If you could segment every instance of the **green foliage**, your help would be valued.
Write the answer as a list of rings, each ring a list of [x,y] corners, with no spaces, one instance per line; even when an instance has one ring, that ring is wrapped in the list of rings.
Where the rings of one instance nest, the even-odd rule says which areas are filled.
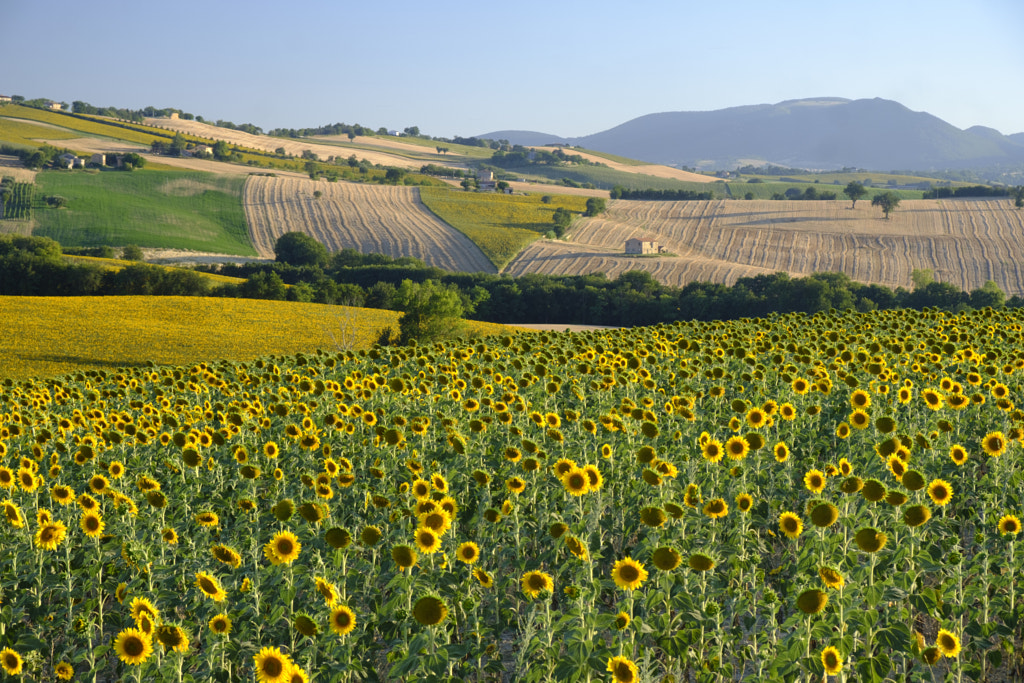
[[[438,217],[464,234],[478,246],[492,263],[499,269],[509,262],[522,248],[551,229],[553,213],[558,208],[580,213],[585,209],[585,197],[554,195],[551,203],[545,204],[539,195],[514,195],[462,192],[445,188],[421,187],[420,199]]]
[[[144,255],[142,249],[136,245],[127,245],[123,247],[121,254],[121,259],[129,261],[140,261],[144,260]]]
[[[889,219],[889,214],[899,206],[900,201],[900,197],[892,192],[887,191],[876,195],[872,198],[872,206],[877,206],[881,207],[886,219]]]
[[[133,173],[105,172],[75,173],[44,171],[36,179],[40,194],[67,197],[67,207],[59,210],[36,206],[33,211],[37,227],[35,234],[50,237],[67,246],[86,246],[134,244],[151,248],[173,248],[254,256],[255,252],[250,244],[241,198],[245,178],[188,171],[160,171],[146,169]]]
[[[33,184],[16,182],[10,177],[5,177],[0,183],[0,219],[9,220],[23,220],[31,218],[31,210],[34,188]]]
[[[461,318],[466,312],[457,286],[445,285],[431,279],[420,283],[405,279],[397,289],[394,301],[396,308],[404,313],[399,320],[399,343],[406,344],[413,340],[420,342],[428,342],[447,337],[455,336],[461,327]]]
[[[605,211],[607,206],[606,200],[602,198],[592,197],[587,199],[586,204],[586,209],[583,216],[592,217],[599,215]]]
[[[307,234],[299,232],[289,232],[280,236],[275,243],[275,260],[282,263],[286,263],[295,266],[325,266],[329,260],[329,254],[326,248],[314,238]]]
[[[864,197],[868,192],[862,183],[856,181],[852,181],[847,184],[843,192],[852,202],[851,208],[855,208],[856,201]]]

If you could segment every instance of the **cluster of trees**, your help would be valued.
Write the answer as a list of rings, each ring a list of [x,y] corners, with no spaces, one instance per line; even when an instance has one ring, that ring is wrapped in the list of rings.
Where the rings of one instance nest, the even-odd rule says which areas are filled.
[[[926,191],[923,196],[926,199],[949,198],[985,197],[1011,197],[1024,199],[1024,186],[1012,187],[996,187],[984,185],[975,185],[954,188],[948,187],[939,187]]]
[[[715,198],[714,192],[709,190],[701,192],[691,190],[655,189],[630,189],[616,184],[610,192],[610,198],[615,199],[661,201],[678,201],[711,200]]]
[[[733,286],[695,281],[681,288],[661,285],[647,272],[631,270],[613,281],[601,274],[561,277],[534,274],[517,278],[481,273],[448,273],[411,258],[396,259],[347,249],[333,255],[306,234],[290,233],[279,239],[274,263],[227,264],[200,269],[245,278],[245,283],[214,286],[197,271],[133,264],[116,272],[65,261],[58,243],[46,238],[0,235],[0,294],[61,296],[126,294],[243,297],[374,307],[410,312],[397,338],[386,340],[401,342],[449,333],[459,317],[502,323],[534,322],[628,326],[654,324],[684,319],[717,320],[781,313],[854,309],[861,310],[937,307],[950,310],[1004,306],[1024,307],[1024,299],[1015,296],[1008,300],[993,282],[967,293],[948,283],[935,282],[929,271],[915,271],[913,290],[856,283],[841,273],[821,273],[795,279],[781,273],[739,279]]]
[[[587,159],[580,155],[568,154],[559,147],[551,151],[538,149],[530,149],[520,145],[514,145],[508,152],[498,148],[488,162],[501,168],[517,168],[540,165],[553,166],[570,164],[583,165],[601,165]]]
[[[251,123],[235,124],[232,121],[218,120],[213,125],[223,128],[240,131],[254,135],[263,135],[263,130],[262,128]]]
[[[276,137],[296,138],[326,135],[347,135],[351,141],[357,136],[372,135],[375,130],[358,124],[335,123],[311,128],[278,128],[270,130],[267,134]],[[387,128],[381,127],[376,130],[377,134],[383,135],[387,134]]]
[[[796,188],[789,188],[783,193],[773,193],[772,199],[784,200],[833,200],[837,199],[837,193],[832,191],[819,191],[815,186],[811,185],[803,190]]]
[[[83,101],[73,101],[71,112],[78,114],[104,116],[128,120],[141,123],[147,117],[168,117],[175,112],[185,120],[202,119],[179,109],[171,108],[157,108],[150,106],[137,110],[113,107],[97,107]]]
[[[799,175],[808,173],[803,169],[790,168],[768,164],[770,165],[755,166],[750,164],[735,168],[735,173],[742,175],[757,175],[776,176]]]

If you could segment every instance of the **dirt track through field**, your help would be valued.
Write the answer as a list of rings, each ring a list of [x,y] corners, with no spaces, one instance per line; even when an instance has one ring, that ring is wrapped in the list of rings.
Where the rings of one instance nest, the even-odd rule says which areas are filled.
[[[913,269],[933,269],[936,279],[966,290],[976,289],[991,279],[1007,294],[1024,294],[1024,213],[1014,209],[1011,200],[946,200],[907,200],[885,221],[879,209],[862,200],[854,210],[845,201],[791,201],[611,202],[605,215],[576,222],[568,242],[537,241],[525,250],[505,269],[509,273],[584,274],[601,270],[611,277],[630,269],[643,269],[662,282],[679,286],[697,279],[733,284],[737,278],[767,272],[785,271],[795,276],[832,271],[844,272],[854,280],[894,287],[911,287],[910,275]],[[653,239],[678,257],[628,257],[623,253],[625,240],[632,238]]]
[[[418,189],[404,186],[383,186],[341,182],[333,183],[297,178],[279,178],[252,176],[245,185],[244,202],[252,243],[261,256],[273,258],[276,239],[284,233],[294,231],[309,234],[333,252],[351,247],[363,253],[379,253],[394,257],[413,256],[430,265],[451,271],[474,272],[495,272],[494,267],[477,246],[461,233],[440,220],[425,208],[419,198]],[[319,199],[313,195],[317,189],[323,193]]]

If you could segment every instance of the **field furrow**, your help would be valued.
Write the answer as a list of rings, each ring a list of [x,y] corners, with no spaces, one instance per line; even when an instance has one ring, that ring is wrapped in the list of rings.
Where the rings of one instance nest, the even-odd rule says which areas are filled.
[[[990,279],[1008,294],[1024,293],[1024,212],[1015,210],[1009,200],[906,200],[886,221],[878,208],[861,201],[854,210],[847,201],[738,201],[664,202],[612,201],[605,215],[576,222],[569,241],[556,248],[541,243],[522,252],[508,271],[515,273],[581,274],[607,269],[610,277],[627,266],[645,270],[666,284],[681,284],[710,275],[714,281],[728,283],[750,273],[784,271],[796,276],[825,271],[841,271],[856,280],[894,287],[911,286],[910,275],[914,269],[932,269],[938,280],[966,290],[976,289]],[[627,259],[623,253],[624,241],[635,237],[655,240],[675,257]],[[698,269],[694,264],[716,264]]]
[[[430,265],[452,271],[475,272],[479,271],[494,272],[494,268],[479,249],[463,235],[443,222],[423,207],[416,189],[409,187],[317,182],[308,179],[252,176],[246,184],[244,201],[252,242],[262,257],[272,257],[276,238],[287,232],[301,232],[311,235],[331,251],[352,248],[364,253],[380,253],[393,257],[416,257]]]

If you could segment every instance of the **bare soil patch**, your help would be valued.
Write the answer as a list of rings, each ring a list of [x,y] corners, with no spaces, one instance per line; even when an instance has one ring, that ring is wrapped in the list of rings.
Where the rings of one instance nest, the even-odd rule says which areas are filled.
[[[0,155],[0,177],[7,176],[13,177],[16,182],[27,183],[32,183],[35,181],[36,171],[25,168],[18,157]]]

